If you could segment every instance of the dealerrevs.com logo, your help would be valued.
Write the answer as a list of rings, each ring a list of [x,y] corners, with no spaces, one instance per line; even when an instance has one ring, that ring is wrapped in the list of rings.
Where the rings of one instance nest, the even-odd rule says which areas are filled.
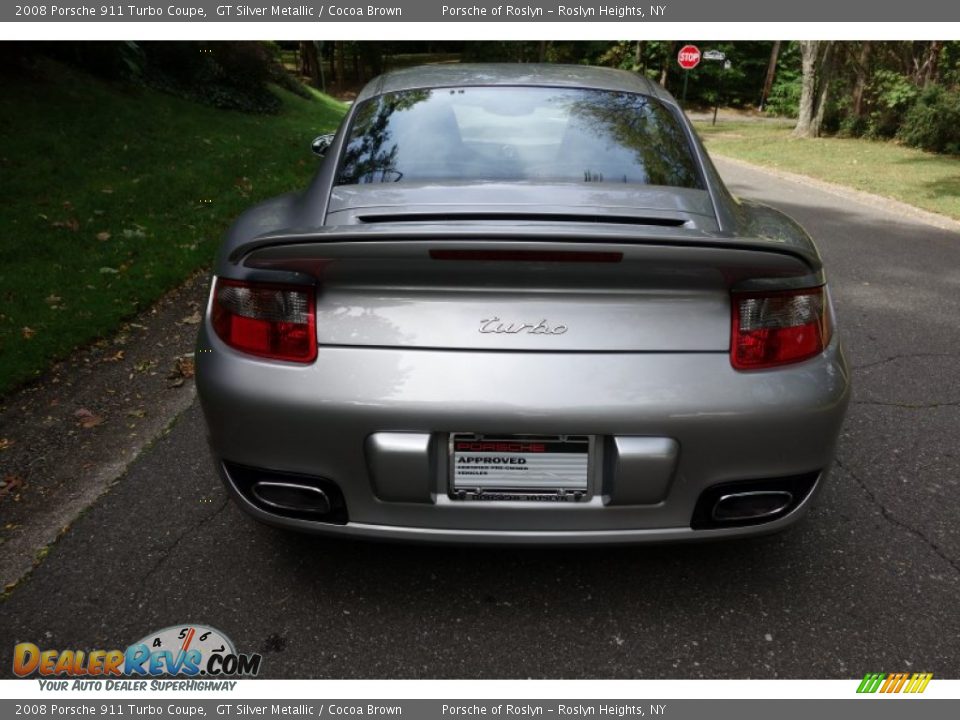
[[[254,677],[259,673],[262,658],[261,654],[243,654],[237,652],[231,640],[223,633],[213,628],[194,624],[167,627],[149,635],[123,649],[41,649],[38,645],[28,642],[19,643],[14,647],[13,670],[15,675],[22,678],[36,675],[42,678],[105,679],[109,681],[117,678],[198,677],[211,678],[237,676]],[[128,683],[112,682],[107,689],[143,689],[143,683],[131,687]]]

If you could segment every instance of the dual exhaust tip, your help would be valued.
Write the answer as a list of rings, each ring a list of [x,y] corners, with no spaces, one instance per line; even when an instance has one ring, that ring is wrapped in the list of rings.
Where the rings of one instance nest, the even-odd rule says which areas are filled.
[[[785,512],[793,504],[794,494],[786,490],[760,490],[725,494],[718,499],[712,508],[712,519],[719,523],[734,523],[770,519]],[[325,515],[331,511],[331,503],[326,493],[318,487],[293,482],[259,481],[252,484],[251,493],[256,500],[280,513],[301,512]]]
[[[792,512],[810,496],[819,480],[820,472],[815,471],[801,475],[718,484],[705,490],[699,498],[691,520],[692,529],[712,529],[759,524],[776,520]],[[336,483],[325,478],[269,471],[223,462],[222,467],[226,480],[245,498],[260,509],[272,514],[344,525],[348,520],[344,497]]]

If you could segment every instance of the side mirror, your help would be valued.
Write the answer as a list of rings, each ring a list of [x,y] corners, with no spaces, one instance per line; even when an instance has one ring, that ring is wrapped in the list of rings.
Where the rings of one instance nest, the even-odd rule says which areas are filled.
[[[312,152],[319,157],[324,157],[326,153],[332,144],[335,136],[334,134],[326,134],[316,137],[311,144]]]

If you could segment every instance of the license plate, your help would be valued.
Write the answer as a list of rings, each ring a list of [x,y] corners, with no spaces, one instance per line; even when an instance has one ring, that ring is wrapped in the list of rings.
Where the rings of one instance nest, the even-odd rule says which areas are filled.
[[[506,500],[579,501],[588,495],[589,437],[580,435],[560,436],[489,435],[465,433],[451,434],[450,447],[451,481],[450,497],[460,500]]]

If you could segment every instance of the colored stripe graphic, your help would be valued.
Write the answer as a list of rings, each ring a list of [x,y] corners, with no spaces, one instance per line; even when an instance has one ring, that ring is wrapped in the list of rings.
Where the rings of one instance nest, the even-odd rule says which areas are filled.
[[[904,692],[913,693],[923,693],[932,678],[933,674],[931,673],[915,673],[911,679],[911,681],[907,688]]]
[[[882,680],[886,677],[884,673],[867,673],[857,690],[857,693],[875,693],[879,687]]]
[[[933,676],[933,673],[894,673],[890,674],[882,673],[868,673],[864,677],[857,689],[856,693],[882,693],[886,694],[897,693],[909,693],[914,694],[923,693]]]

